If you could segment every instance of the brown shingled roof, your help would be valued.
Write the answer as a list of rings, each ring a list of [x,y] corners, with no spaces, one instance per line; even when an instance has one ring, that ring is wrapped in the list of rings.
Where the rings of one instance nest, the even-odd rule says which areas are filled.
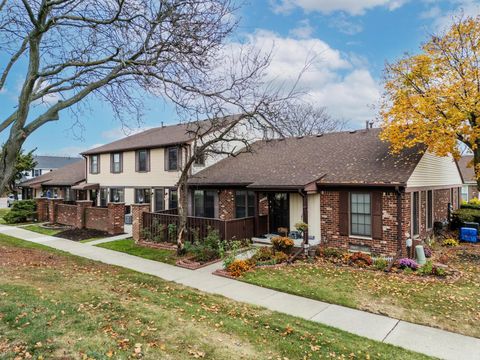
[[[60,168],[56,170],[49,172],[37,177],[30,179],[19,184],[20,187],[29,187],[38,184],[52,186],[71,186],[76,184],[86,179],[86,167],[84,158],[72,164],[67,165]]]
[[[423,147],[406,150],[399,155],[394,156],[389,153],[389,144],[379,139],[379,128],[352,132],[343,132],[331,133],[320,136],[310,136],[299,138],[289,138],[281,140],[259,141],[253,145],[254,153],[243,153],[235,157],[227,158],[208,168],[198,173],[189,180],[192,185],[247,185],[253,188],[279,187],[283,188],[294,187],[301,188],[310,183],[315,182],[322,184],[358,184],[381,185],[405,185],[422,155]]]
[[[457,162],[460,171],[464,182],[466,183],[469,182],[475,182],[475,176],[473,166],[468,166],[469,164],[473,159],[473,155],[465,155],[460,158]]]
[[[189,131],[197,130],[197,125],[201,127],[204,132],[208,133],[210,129],[210,120],[204,120],[202,121],[157,127],[135,134],[96,148],[88,150],[82,153],[84,155],[107,153],[114,151],[122,151],[146,148],[155,148],[186,143],[192,140],[192,135]],[[218,122],[224,122],[224,126],[236,115],[232,115],[217,119]],[[218,130],[218,123],[214,124]]]

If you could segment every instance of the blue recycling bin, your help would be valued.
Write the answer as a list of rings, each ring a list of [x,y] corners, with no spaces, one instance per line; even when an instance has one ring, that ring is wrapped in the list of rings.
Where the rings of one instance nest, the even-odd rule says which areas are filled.
[[[477,240],[478,230],[474,228],[462,227],[460,229],[460,240],[466,242],[475,243],[479,240]]]

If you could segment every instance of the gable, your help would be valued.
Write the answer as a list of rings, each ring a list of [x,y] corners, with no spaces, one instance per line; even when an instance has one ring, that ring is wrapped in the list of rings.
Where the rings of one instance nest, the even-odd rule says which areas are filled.
[[[407,182],[407,187],[445,186],[462,186],[462,179],[458,168],[453,157],[451,155],[443,157],[437,156],[427,151],[421,158]]]

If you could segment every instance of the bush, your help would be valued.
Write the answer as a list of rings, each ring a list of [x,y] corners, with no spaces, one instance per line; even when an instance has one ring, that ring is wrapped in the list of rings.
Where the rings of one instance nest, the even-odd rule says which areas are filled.
[[[418,273],[423,276],[426,276],[431,275],[434,273],[434,269],[433,262],[430,260],[428,260],[423,266],[419,268]]]
[[[299,221],[301,222],[298,222],[294,225],[297,231],[299,231],[303,233],[304,232],[307,230],[308,230],[308,224],[305,223],[305,222]]]
[[[462,202],[461,207],[461,208],[466,209],[479,209],[480,211],[480,199],[474,198],[473,198],[468,202]]]
[[[234,277],[238,277],[242,275],[245,272],[249,270],[251,266],[250,265],[247,261],[243,260],[237,260],[239,259],[235,260],[228,266],[227,270],[230,275]]]
[[[459,245],[459,243],[456,239],[450,238],[448,239],[443,240],[442,245],[442,246],[451,247],[455,247]]]
[[[274,253],[272,248],[268,247],[262,247],[257,250],[257,252],[252,256],[252,260],[254,260],[256,262],[263,262],[271,260],[274,258]]]
[[[35,220],[37,215],[36,210],[36,204],[34,200],[20,200],[22,201],[17,201],[13,203],[11,210],[3,217],[6,222],[10,224],[19,223]]]
[[[217,259],[221,258],[222,249],[223,245],[220,239],[218,231],[216,230],[209,229],[208,235],[204,238],[202,242],[197,240],[193,244],[187,243],[185,247],[187,252],[192,254],[195,260],[201,262],[206,262]]]
[[[414,260],[407,258],[403,258],[397,261],[399,262],[397,263],[399,268],[404,269],[417,270],[419,266]]]
[[[457,229],[461,227],[465,222],[472,222],[479,223],[480,225],[480,208],[476,208],[469,207],[471,208],[466,208],[462,207],[461,209],[458,209],[453,212],[452,217],[452,229]]]
[[[431,258],[433,253],[431,248],[427,246],[424,246],[424,254],[426,258]]]
[[[349,256],[348,261],[349,265],[355,265],[361,267],[366,267],[370,266],[374,263],[373,262],[372,258],[368,254],[360,252],[355,252]]]
[[[383,271],[387,268],[389,264],[388,260],[387,260],[383,258],[376,258],[373,263],[374,267],[378,270]]]
[[[273,238],[272,237],[272,242],[273,248],[277,251],[281,251],[286,253],[290,252],[294,245],[294,241],[291,238],[278,236]]]
[[[287,261],[288,259],[288,255],[283,252],[276,252],[274,258],[276,264],[280,264]]]
[[[231,263],[233,263],[235,260],[238,253],[238,249],[242,246],[240,241],[233,241],[230,246],[226,249],[225,242],[222,242],[220,249],[220,253],[221,257],[223,260],[223,265],[225,269],[229,267]]]
[[[319,248],[319,255],[324,257],[327,258],[341,259],[343,257],[343,253],[345,253],[341,250],[336,248],[331,248],[326,247],[328,248]]]

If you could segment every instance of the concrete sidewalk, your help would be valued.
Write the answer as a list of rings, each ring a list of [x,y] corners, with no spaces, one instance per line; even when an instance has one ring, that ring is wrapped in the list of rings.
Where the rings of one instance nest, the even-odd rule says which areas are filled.
[[[415,324],[379,315],[309,299],[213,275],[212,271],[222,265],[216,264],[194,271],[106,249],[93,246],[89,243],[84,244],[35,233],[24,229],[0,225],[0,232],[12,236],[25,240],[41,244],[79,256],[109,264],[115,265],[152,275],[206,292],[214,294],[219,294],[235,300],[264,307],[269,309],[338,328],[349,332],[375,340],[399,346],[411,350],[444,359],[480,360],[480,339]]]

